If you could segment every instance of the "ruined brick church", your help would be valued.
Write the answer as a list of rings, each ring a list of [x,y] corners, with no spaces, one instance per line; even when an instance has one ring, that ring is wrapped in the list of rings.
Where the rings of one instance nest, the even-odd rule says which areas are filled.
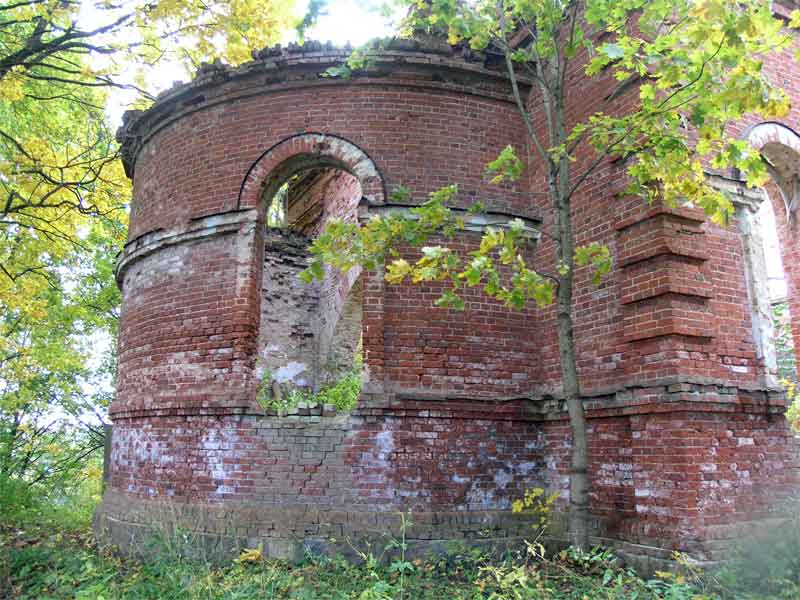
[[[160,527],[178,524],[204,546],[222,555],[262,543],[270,556],[295,556],[304,549],[335,552],[345,541],[397,530],[400,511],[414,514],[406,536],[412,551],[439,550],[454,542],[508,546],[531,534],[531,523],[510,507],[528,488],[560,492],[558,509],[567,509],[570,433],[562,397],[553,308],[512,310],[472,289],[463,313],[432,306],[440,291],[429,285],[390,285],[376,272],[327,273],[322,281],[306,286],[296,275],[308,265],[308,245],[332,217],[354,221],[406,207],[393,203],[391,191],[403,185],[418,203],[446,183],[459,185],[458,209],[483,200],[489,212],[468,217],[453,243],[466,251],[488,226],[501,227],[520,217],[532,236],[552,218],[540,193],[546,182],[533,159],[521,181],[491,186],[483,168],[509,143],[525,156],[526,136],[503,72],[484,58],[443,44],[397,40],[378,52],[374,65],[346,80],[322,76],[327,68],[341,64],[348,53],[319,44],[266,50],[242,67],[205,66],[193,82],[169,89],[148,111],[128,113],[120,134],[127,173],[134,181],[129,240],[119,258],[116,276],[123,292],[117,398],[109,411],[114,425],[104,499],[96,515],[97,531],[129,549]],[[800,174],[800,86],[789,52],[768,64],[768,75],[794,95],[794,109],[783,122],[739,122],[736,133],[760,151],[774,176],[766,189],[748,189],[735,173],[715,173],[712,180],[736,203],[736,220],[724,228],[707,221],[699,209],[651,206],[622,195],[624,166],[612,159],[582,187],[575,201],[574,225],[579,244],[597,240],[613,250],[614,270],[598,287],[580,270],[574,307],[581,383],[588,415],[593,536],[630,556],[664,559],[675,549],[709,561],[723,555],[731,540],[774,515],[797,482],[794,440],[785,417],[787,399],[779,384],[769,289],[784,289],[796,343],[800,343],[800,236],[797,210]],[[259,389],[287,386],[316,391],[356,365],[363,365],[363,388],[357,406],[349,412],[307,402],[279,415],[259,402]],[[611,75],[587,79],[576,71],[569,95],[582,98],[580,119],[608,106]],[[549,535],[564,538],[563,521],[556,516]],[[777,240],[778,271],[765,240]],[[553,254],[542,237],[537,252]]]

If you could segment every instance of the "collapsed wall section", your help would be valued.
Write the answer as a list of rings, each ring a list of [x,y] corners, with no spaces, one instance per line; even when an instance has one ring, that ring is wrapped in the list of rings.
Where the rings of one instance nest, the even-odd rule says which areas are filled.
[[[262,277],[261,322],[259,338],[259,360],[257,371],[263,387],[285,386],[286,390],[299,389],[316,392],[326,385],[334,385],[347,374],[355,371],[361,362],[363,296],[361,288],[353,289],[361,268],[355,268],[345,273],[331,267],[325,268],[321,281],[304,282],[300,276],[311,263],[310,245],[332,220],[353,223],[357,222],[357,210],[361,197],[361,187],[357,178],[344,170],[330,169],[307,169],[294,173],[287,169],[288,179],[274,199],[264,198],[267,204],[281,202],[284,206],[274,207],[282,222],[268,228],[265,234],[265,259]],[[295,158],[288,162],[300,162]]]
[[[273,230],[266,233],[261,292],[261,313],[258,345],[259,375],[265,385],[288,384],[303,388],[316,388],[320,375],[320,358],[318,328],[318,316],[320,311],[319,284],[302,284],[298,275],[308,267],[308,247],[310,240],[304,236],[287,231]]]

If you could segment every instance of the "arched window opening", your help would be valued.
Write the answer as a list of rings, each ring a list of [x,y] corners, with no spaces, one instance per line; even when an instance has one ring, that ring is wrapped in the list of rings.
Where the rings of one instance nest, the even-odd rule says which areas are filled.
[[[265,408],[290,411],[310,405],[333,404],[340,410],[352,407],[360,391],[362,371],[362,288],[356,270],[346,274],[327,268],[323,280],[305,284],[298,275],[308,266],[310,258],[309,246],[332,219],[355,221],[362,192],[359,180],[344,169],[325,164],[315,165],[311,156],[292,159],[277,169],[277,175],[267,187],[262,201],[266,204],[264,259],[263,266],[258,368],[261,378],[259,401]]]
[[[774,205],[770,197],[777,192],[777,184],[767,185],[766,196],[758,208],[756,219],[760,226],[762,244],[765,262],[766,287],[773,327],[772,341],[775,352],[776,367],[778,379],[782,381],[788,380],[795,381],[797,377],[797,364],[795,347],[791,329],[791,314],[787,281],[781,251],[781,245]]]
[[[797,362],[791,327],[791,313],[786,275],[783,264],[779,231],[780,224],[775,211],[781,209],[780,222],[791,227],[795,222],[800,196],[800,156],[795,149],[777,141],[770,141],[761,147],[760,152],[772,179],[765,188],[765,199],[759,207],[757,217],[760,224],[766,265],[767,287],[772,319],[777,375],[780,380],[797,380]],[[784,136],[790,135],[788,131],[782,131]],[[783,235],[789,233],[788,227]]]
[[[287,226],[286,217],[286,202],[289,186],[289,182],[283,183],[269,203],[267,209],[266,223],[268,228],[273,229],[277,228],[279,229]]]
[[[796,343],[800,329],[792,322],[791,313],[797,313],[800,303],[795,295],[800,281],[800,270],[795,255],[797,229],[796,216],[800,195],[800,135],[780,123],[764,122],[749,129],[745,138],[759,152],[771,178],[761,190],[748,188],[737,172],[733,172],[733,180],[712,176],[721,190],[731,192],[731,198],[737,208],[737,220],[742,237],[748,298],[750,305],[753,338],[759,359],[763,361],[767,383],[773,386],[787,380],[797,381]]]
[[[800,203],[800,156],[791,148],[775,142],[764,144],[761,150],[761,155],[771,176],[773,184],[781,199],[786,212],[786,220],[791,224],[795,219]]]

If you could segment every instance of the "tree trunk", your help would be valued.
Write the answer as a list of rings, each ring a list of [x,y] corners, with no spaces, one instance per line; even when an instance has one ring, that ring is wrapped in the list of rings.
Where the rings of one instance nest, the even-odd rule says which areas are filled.
[[[556,207],[556,217],[557,235],[559,239],[557,258],[567,269],[559,279],[556,304],[557,318],[556,324],[561,366],[562,384],[569,415],[572,438],[570,469],[570,500],[568,522],[570,544],[584,551],[589,548],[589,526],[587,455],[586,417],[581,396],[576,361],[572,312],[574,273],[574,241],[571,216],[571,200],[567,191],[569,180],[569,167],[562,161],[557,170],[552,169],[550,191]]]
[[[586,419],[580,392],[575,353],[572,312],[574,273],[574,242],[571,215],[570,162],[565,152],[556,161],[550,156],[537,134],[518,87],[512,58],[507,47],[504,53],[514,99],[525,124],[529,140],[549,169],[548,190],[555,216],[557,242],[556,247],[556,259],[559,267],[566,267],[565,274],[558,276],[557,305],[557,329],[563,389],[568,409],[572,436],[570,472],[569,540],[572,545],[582,550],[589,549],[589,528]],[[555,57],[546,68],[537,55],[536,63],[537,75],[551,147],[557,147],[567,142],[564,82],[568,61],[560,46],[557,31],[554,43],[558,50]],[[497,15],[502,28],[507,29],[503,4],[498,0]],[[577,3],[574,3],[571,17],[573,24],[576,17]]]
[[[579,386],[575,355],[571,309],[572,299],[572,278],[571,274],[561,279],[557,300],[557,328],[561,365],[563,388],[568,411],[572,437],[570,476],[569,535],[571,545],[584,550],[589,548],[589,530],[587,455],[586,419]]]

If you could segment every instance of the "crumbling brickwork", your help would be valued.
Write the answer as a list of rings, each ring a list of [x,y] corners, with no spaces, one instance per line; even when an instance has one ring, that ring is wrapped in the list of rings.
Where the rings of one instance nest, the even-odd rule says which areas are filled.
[[[273,381],[280,383],[290,383],[297,386],[316,388],[319,376],[320,356],[317,327],[319,311],[319,284],[304,285],[299,279],[299,273],[308,266],[308,247],[310,240],[301,234],[279,230],[270,230],[266,236],[262,285],[261,312],[258,347],[259,355],[260,377],[269,379],[267,386]]]
[[[346,81],[322,77],[323,70],[344,60],[346,53],[313,43],[302,48],[268,50],[242,68],[204,67],[193,82],[168,91],[148,112],[129,114],[120,135],[134,192],[129,242],[120,259],[117,276],[123,291],[118,398],[111,408],[114,427],[108,491],[97,514],[97,528],[128,547],[171,519],[185,524],[220,553],[263,542],[271,555],[290,555],[304,545],[320,550],[339,547],[330,540],[395,528],[399,510],[416,513],[407,539],[419,550],[453,539],[507,545],[530,532],[530,524],[509,509],[527,488],[542,487],[560,494],[558,507],[566,509],[570,436],[561,394],[553,308],[511,310],[473,290],[463,312],[435,308],[436,285],[388,285],[379,273],[327,273],[322,282],[306,286],[295,278],[307,260],[307,245],[331,217],[355,220],[391,207],[390,190],[406,185],[416,203],[444,184],[459,185],[458,209],[481,199],[490,211],[449,242],[462,252],[474,247],[486,222],[502,227],[518,215],[532,231],[553,221],[541,196],[542,174],[532,159],[527,178],[513,184],[490,185],[483,166],[509,144],[525,152],[524,130],[502,73],[482,63],[484,58],[444,45],[397,41],[378,54],[374,66]],[[733,173],[714,174],[738,204],[737,221],[726,227],[712,225],[697,209],[650,206],[618,194],[625,184],[621,165],[610,161],[580,188],[573,217],[579,244],[597,240],[611,247],[615,268],[599,287],[590,284],[588,269],[579,270],[575,311],[580,374],[588,413],[593,533],[629,554],[666,558],[674,548],[715,560],[743,527],[768,515],[796,484],[795,446],[784,417],[786,398],[776,385],[755,293],[758,277],[750,216],[762,197],[744,189]],[[331,380],[325,365],[352,356],[358,338],[363,346],[365,385],[357,408],[347,415],[304,404],[287,417],[265,412],[256,399],[266,373],[312,388]],[[800,316],[797,223],[776,209],[793,313]],[[585,100],[576,120],[600,108],[613,84],[610,76],[587,80],[576,72],[569,93]],[[800,115],[794,112],[780,128],[740,129],[792,148],[800,157],[800,139],[789,127]],[[266,228],[266,205],[288,183],[285,229]],[[552,248],[543,236],[535,253],[546,267]],[[621,111],[630,95],[614,99]]]

